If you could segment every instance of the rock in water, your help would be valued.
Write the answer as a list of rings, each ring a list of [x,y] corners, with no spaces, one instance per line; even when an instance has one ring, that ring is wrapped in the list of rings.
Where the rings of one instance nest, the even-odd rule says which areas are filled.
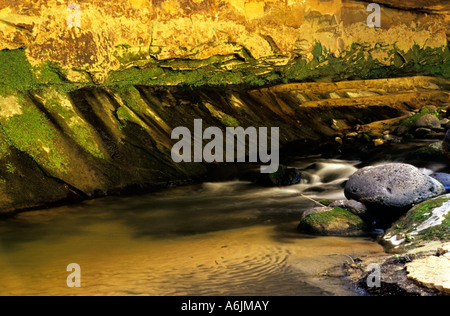
[[[338,207],[330,208],[332,207],[324,207],[320,208],[315,208],[305,211],[298,226],[298,230],[304,233],[323,236],[367,236],[369,229],[366,223],[358,216],[348,211]]]
[[[427,114],[422,116],[416,121],[415,126],[421,128],[428,128],[432,129],[439,128],[441,127],[441,123],[439,119],[434,115],[430,114]]]
[[[390,163],[385,165],[371,166],[361,169],[351,176],[345,187],[345,194],[347,198],[356,200],[368,206],[384,209],[395,209],[400,210],[410,208],[411,206],[446,193],[445,187],[438,181],[424,174],[417,168],[411,165],[402,163]]]
[[[287,186],[294,185],[300,183],[302,175],[299,169],[293,168],[289,168],[285,166],[281,165],[277,172],[269,174],[260,174],[258,180],[257,178],[257,183],[264,186]]]
[[[363,204],[357,201],[353,200],[337,200],[335,201],[328,206],[331,207],[339,207],[351,212],[352,213],[359,216],[363,216],[366,214],[367,210],[366,206]]]
[[[430,175],[430,176],[438,181],[443,184],[446,189],[449,190],[450,190],[450,174],[446,173],[434,173]]]

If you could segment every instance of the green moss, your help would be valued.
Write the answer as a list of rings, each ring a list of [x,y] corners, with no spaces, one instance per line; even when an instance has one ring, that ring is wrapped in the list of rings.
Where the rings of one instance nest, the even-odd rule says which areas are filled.
[[[358,226],[362,225],[365,226],[364,222],[357,216],[350,212],[344,209],[336,207],[331,210],[326,212],[321,212],[313,213],[307,216],[305,220],[310,223],[316,225],[320,225],[331,222],[336,221],[345,220],[350,222],[348,223]]]
[[[404,121],[402,122],[401,126],[403,126],[409,129],[410,128],[419,120],[422,116],[430,114],[435,116],[439,118],[441,114],[432,107],[428,106],[424,106],[419,113],[416,113]]]
[[[434,106],[425,106],[421,109],[420,113],[423,115],[427,115],[430,114],[435,116],[438,117],[439,117],[440,113],[438,112]]]
[[[82,147],[93,156],[101,159],[105,159],[105,155],[99,148],[94,138],[90,129],[84,126],[80,125],[72,125],[71,127],[73,139]]]
[[[431,211],[436,208],[440,207],[446,202],[450,201],[450,198],[446,198],[442,197],[444,198],[439,198],[425,202],[412,209],[405,217],[403,221],[404,225],[400,226],[400,230],[405,230],[407,231],[413,229],[414,226],[421,223],[425,221],[431,217]],[[448,214],[442,224],[434,227],[431,227],[418,233],[422,240],[438,239],[450,239],[450,214]]]
[[[220,120],[220,121],[224,126],[229,127],[239,127],[240,124],[239,123],[236,119],[231,116],[225,114]]]
[[[12,174],[15,173],[16,169],[15,171],[15,168],[11,162],[7,162],[5,166],[6,166],[6,170],[7,172]]]
[[[132,118],[130,114],[129,110],[123,107],[121,107],[116,111],[117,117],[121,120],[123,120],[130,121]]]
[[[143,65],[147,64],[150,57],[147,49],[139,47],[133,47],[128,44],[122,44],[124,45],[119,45],[115,47],[116,49],[113,55],[118,59],[121,64],[126,65],[130,63],[138,63]]]
[[[25,54],[25,50],[21,49],[15,50],[0,50],[0,95],[5,96],[9,94],[13,94],[17,91],[23,91],[32,88],[32,87],[36,80]]]
[[[397,221],[387,232],[388,235],[401,236],[398,238],[404,238],[410,243],[405,246],[410,247],[423,241],[432,240],[441,240],[445,241],[450,240],[450,214],[446,215],[443,221],[440,225],[436,225],[420,231],[414,237],[412,234],[416,229],[417,226],[429,219],[432,215],[433,209],[441,207],[446,202],[450,201],[450,197],[446,196],[441,197],[426,201],[414,207],[404,216]]]
[[[0,130],[0,159],[1,159],[7,156],[9,152],[9,145],[4,138],[4,134],[3,136]]]
[[[401,126],[408,127],[406,128],[411,128],[422,115],[421,113],[417,113],[415,114],[409,118],[402,122]]]
[[[306,60],[300,56],[293,58],[286,66],[274,66],[265,60],[255,60],[248,56],[245,60],[239,55],[216,56],[203,60],[172,60],[160,61],[150,58],[147,51],[124,44],[116,47],[116,56],[124,67],[135,66],[111,72],[102,86],[112,87],[117,86],[150,85],[184,85],[190,87],[236,85],[255,87],[292,82],[322,80],[337,81],[353,79],[372,79],[419,75],[428,75],[446,78],[450,78],[450,48],[446,46],[436,48],[414,45],[407,51],[402,51],[395,46],[376,44],[354,43],[337,55],[333,54],[319,42],[316,42],[312,50],[312,60]],[[80,85],[65,81],[65,71],[58,63],[48,61],[43,65],[33,69],[27,61],[24,50],[0,50],[0,94],[5,95],[20,91],[32,90],[40,86],[49,84],[56,85],[63,91],[71,91],[80,87]],[[372,56],[386,55],[385,60],[378,60]],[[93,82],[81,84],[89,87]],[[223,65],[233,65],[228,68]]]
[[[432,158],[442,158],[443,155],[442,142],[437,142],[420,148],[415,151],[414,154],[415,156],[425,158],[431,159]]]
[[[95,157],[99,158],[104,159],[105,157],[103,153],[98,146],[95,138],[90,126],[84,121],[71,109],[65,107],[61,105],[62,100],[60,96],[55,92],[46,95],[43,102],[50,112],[60,116],[63,118],[68,127],[68,135],[74,140],[83,148],[88,152]]]
[[[445,218],[441,225],[440,225],[426,229],[420,232],[420,236],[421,236],[423,240],[436,240],[436,239],[444,241],[449,241],[450,239],[450,214],[448,214]]]
[[[49,61],[38,67],[33,68],[30,64],[26,56],[24,49],[18,49],[14,50],[0,50],[0,95],[4,96],[13,94],[17,91],[24,92],[37,89],[46,85],[55,85],[62,91],[69,92],[80,88],[80,85],[68,82],[63,79],[66,72],[58,63]]]
[[[155,84],[156,85],[160,84],[163,82],[161,78],[164,78],[165,73],[164,69],[158,67],[154,67],[141,69],[136,67],[132,67],[125,70],[111,72],[106,81],[105,80],[105,85],[122,85],[122,86]]]
[[[34,158],[37,162],[51,170],[57,170],[65,172],[67,167],[67,159],[61,152],[57,145],[57,140],[51,124],[42,112],[22,100],[22,114],[5,119],[1,123],[1,128],[10,142],[18,149],[27,153]]]
[[[319,203],[325,206],[328,206],[334,202],[333,200],[320,200]]]
[[[328,210],[330,211],[317,212],[313,212],[302,219],[299,225],[298,229],[303,232],[321,235],[359,236],[364,235],[368,228],[364,221],[356,215],[348,211],[338,207]]]
[[[47,62],[42,65],[32,70],[36,74],[37,82],[44,84],[60,84],[65,83],[63,79],[66,73],[58,63],[49,61],[45,61]]]
[[[141,123],[136,117],[128,108],[121,106],[123,107],[118,108],[116,112],[117,118],[126,124],[127,120],[129,122],[133,122],[137,124],[139,124]],[[123,128],[127,126],[126,125],[123,125],[119,128]]]
[[[138,90],[132,85],[118,85],[112,88],[120,97],[125,104],[136,113],[141,113],[141,114],[145,112],[145,106],[141,101],[141,96]]]

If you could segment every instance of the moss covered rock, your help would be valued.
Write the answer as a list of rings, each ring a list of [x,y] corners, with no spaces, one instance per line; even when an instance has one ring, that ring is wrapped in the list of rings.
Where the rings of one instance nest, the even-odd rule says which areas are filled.
[[[122,85],[87,87],[66,82],[59,82],[57,77],[47,76],[44,84],[33,77],[3,76],[11,81],[0,82],[0,162],[2,166],[0,177],[0,213],[42,205],[74,197],[92,197],[122,192],[187,181],[204,175],[207,170],[217,167],[213,164],[189,163],[173,163],[170,152],[174,142],[171,138],[173,128],[184,126],[192,130],[194,118],[201,118],[206,126],[225,127],[239,125],[245,127],[278,126],[280,130],[280,149],[289,145],[305,153],[337,135],[329,123],[336,117],[344,119],[351,125],[400,116],[405,109],[422,107],[423,99],[432,104],[449,102],[449,96],[440,90],[445,89],[447,81],[435,78],[417,77],[383,80],[370,80],[329,83],[325,82],[287,84],[258,89],[166,87]],[[371,98],[369,108],[367,99],[362,97],[334,99],[327,98],[333,90],[343,94],[349,91],[376,91],[380,94]],[[271,179],[278,183],[296,183],[301,175],[297,172],[285,174],[281,172],[273,174]],[[21,52],[7,74],[15,74],[25,57]],[[417,92],[419,87],[439,86],[439,89]],[[35,175],[32,182],[28,175],[30,169]],[[18,157],[10,156],[13,149]]]
[[[344,209],[337,207],[332,208],[330,207],[323,207],[309,210],[304,213],[298,227],[298,231],[314,235],[331,236],[360,236],[367,235],[369,228],[365,222],[358,216]]]
[[[381,238],[381,242],[389,249],[395,251],[403,251],[420,246],[427,242],[434,240],[450,241],[450,193],[431,200],[426,201],[414,207],[410,210],[390,227]]]

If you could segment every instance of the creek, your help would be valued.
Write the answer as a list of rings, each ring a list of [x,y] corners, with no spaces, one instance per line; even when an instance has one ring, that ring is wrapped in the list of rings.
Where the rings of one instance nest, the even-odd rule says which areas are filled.
[[[301,234],[296,229],[301,213],[315,204],[311,200],[344,199],[343,186],[350,176],[362,166],[385,161],[404,161],[436,171],[444,169],[446,164],[429,161],[406,161],[407,155],[424,144],[396,144],[388,148],[380,148],[359,157],[355,155],[335,157],[316,156],[292,158],[288,165],[302,170],[302,183],[286,187],[262,187],[250,182],[240,180],[209,182],[171,188],[143,195],[99,198],[78,204],[21,213],[0,221],[0,295],[249,295],[253,296],[352,295],[366,295],[351,284],[337,267],[360,256],[378,256],[384,254],[383,248],[372,238],[319,237]],[[81,288],[68,288],[66,282],[68,275],[66,268],[72,262],[81,266]]]

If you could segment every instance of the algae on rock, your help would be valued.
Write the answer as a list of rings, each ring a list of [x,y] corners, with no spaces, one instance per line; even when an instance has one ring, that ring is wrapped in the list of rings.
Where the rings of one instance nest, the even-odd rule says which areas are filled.
[[[391,226],[382,237],[380,241],[393,251],[403,251],[408,249],[420,247],[424,242],[428,242],[433,240],[450,241],[450,195],[445,195],[424,202],[415,206]]]

